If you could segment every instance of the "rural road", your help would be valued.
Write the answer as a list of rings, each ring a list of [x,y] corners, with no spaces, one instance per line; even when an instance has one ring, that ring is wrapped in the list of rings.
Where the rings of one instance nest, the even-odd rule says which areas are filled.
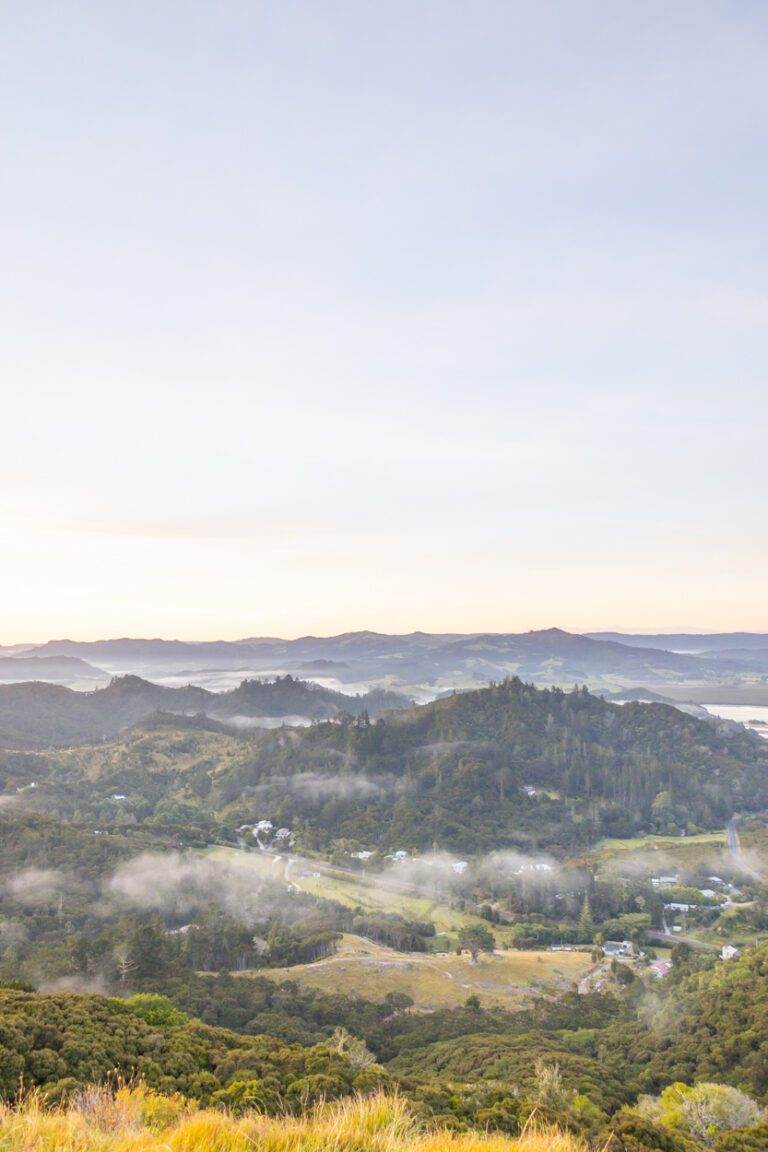
[[[694,937],[678,934],[672,935],[657,931],[648,931],[646,934],[649,939],[665,945],[672,943],[683,943],[688,945],[694,949],[704,951],[718,951],[717,947]]]

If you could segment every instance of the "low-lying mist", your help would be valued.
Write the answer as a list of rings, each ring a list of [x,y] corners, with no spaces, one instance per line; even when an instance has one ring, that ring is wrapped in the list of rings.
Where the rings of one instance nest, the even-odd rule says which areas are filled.
[[[102,895],[106,911],[132,908],[157,913],[169,918],[179,918],[188,916],[204,906],[213,904],[243,925],[250,926],[287,911],[291,898],[286,886],[273,881],[255,859],[250,867],[247,857],[235,863],[187,853],[145,853],[121,865],[103,884]]]

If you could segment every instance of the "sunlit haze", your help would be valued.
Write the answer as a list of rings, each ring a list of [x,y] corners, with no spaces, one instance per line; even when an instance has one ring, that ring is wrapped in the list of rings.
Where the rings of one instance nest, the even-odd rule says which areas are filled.
[[[0,643],[131,634],[207,638],[374,630],[517,631],[531,628],[767,630],[768,330],[765,205],[768,194],[768,10],[764,4],[359,2],[58,4],[11,2],[3,6],[0,87],[5,110],[2,155],[0,518]]]

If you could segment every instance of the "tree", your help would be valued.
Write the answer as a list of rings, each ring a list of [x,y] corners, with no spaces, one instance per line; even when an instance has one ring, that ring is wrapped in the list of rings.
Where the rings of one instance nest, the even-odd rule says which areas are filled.
[[[569,1112],[569,1095],[566,1091],[559,1065],[555,1063],[547,1063],[543,1058],[538,1058],[535,1063],[534,1074],[534,1084],[530,1091],[527,1102],[527,1107],[530,1114],[538,1114],[548,1122],[561,1121]]]
[[[459,932],[458,937],[460,947],[468,949],[471,955],[472,963],[477,963],[480,951],[492,953],[495,946],[495,939],[492,932],[482,924],[473,924],[462,927]]]
[[[637,1110],[640,1115],[690,1134],[707,1146],[714,1146],[720,1132],[757,1125],[765,1116],[764,1110],[751,1098],[736,1088],[726,1085],[703,1082],[692,1086],[677,1082],[666,1088],[659,1097],[642,1096],[638,1102]]]
[[[357,1071],[375,1064],[377,1058],[367,1047],[364,1041],[351,1034],[343,1026],[339,1026],[334,1031],[329,1043],[330,1047],[340,1055],[344,1056],[352,1067]]]
[[[591,940],[594,930],[594,923],[592,915],[589,894],[586,892],[582,905],[579,920],[579,929],[583,938]]]
[[[115,948],[113,954],[118,975],[121,990],[124,990],[131,975],[136,969],[137,965],[132,957],[130,949],[126,944],[118,944]]]
[[[405,993],[393,991],[386,994],[384,998],[384,1004],[394,1016],[406,1011],[413,1006],[414,1002],[413,998]]]

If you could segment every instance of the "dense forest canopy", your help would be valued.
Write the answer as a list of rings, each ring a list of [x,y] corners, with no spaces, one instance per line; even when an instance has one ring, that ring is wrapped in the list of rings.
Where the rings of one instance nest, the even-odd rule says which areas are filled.
[[[321,724],[301,733],[278,731],[265,735],[253,746],[251,756],[216,775],[210,799],[237,820],[254,802],[280,822],[301,827],[310,845],[323,846],[331,835],[356,837],[368,846],[424,848],[433,844],[461,852],[509,846],[552,850],[590,842],[602,834],[627,835],[635,831],[722,826],[733,812],[760,806],[768,797],[768,748],[755,737],[689,717],[666,705],[642,704],[613,705],[584,691],[539,690],[514,679],[476,692],[462,693],[371,723]],[[310,774],[320,782],[332,781],[325,806],[306,800],[290,785]]]
[[[281,728],[240,737],[182,717],[162,724],[160,716],[109,745],[44,754],[0,752],[0,777],[7,792],[34,786],[47,812],[90,821],[180,827],[197,836],[232,839],[237,826],[263,818],[292,829],[304,850],[326,850],[337,839],[355,839],[364,849],[441,848],[464,853],[507,847],[562,853],[606,835],[629,835],[639,831],[675,832],[723,827],[733,813],[759,808],[768,801],[768,744],[746,731],[694,718],[664,704],[612,704],[583,690],[541,690],[513,679],[475,692],[458,693],[432,703],[372,720],[366,712],[305,728]],[[36,797],[27,793],[25,803],[34,806]]]

